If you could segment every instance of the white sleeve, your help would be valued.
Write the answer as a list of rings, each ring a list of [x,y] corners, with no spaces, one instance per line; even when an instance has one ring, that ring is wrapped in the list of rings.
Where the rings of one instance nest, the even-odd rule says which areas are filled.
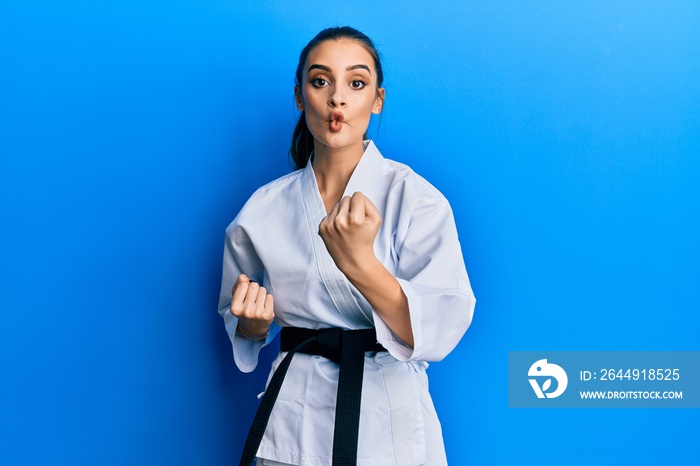
[[[418,205],[413,212],[403,243],[397,245],[398,265],[396,276],[407,298],[415,347],[411,348],[395,335],[375,311],[374,317],[378,340],[393,356],[400,360],[439,361],[452,351],[468,328],[471,322],[476,301],[467,274],[451,208],[446,200],[434,200]]]
[[[235,221],[227,228],[223,262],[222,282],[219,303],[219,314],[223,317],[226,329],[232,345],[234,360],[238,368],[243,372],[252,372],[258,364],[258,355],[263,346],[267,345],[274,337],[275,333],[272,328],[266,340],[258,342],[247,339],[236,332],[238,320],[230,311],[230,305],[232,298],[232,289],[235,282],[241,273],[246,275],[252,280],[263,283],[264,270],[261,262],[251,242],[241,227],[236,226]]]

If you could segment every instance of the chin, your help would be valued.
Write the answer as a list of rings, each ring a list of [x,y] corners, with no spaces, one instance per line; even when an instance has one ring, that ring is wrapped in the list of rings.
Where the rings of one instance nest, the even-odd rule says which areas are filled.
[[[342,134],[342,130],[340,133],[332,133],[321,139],[318,139],[319,142],[324,145],[331,149],[340,149],[354,145],[362,142],[362,134],[358,137],[354,137]]]

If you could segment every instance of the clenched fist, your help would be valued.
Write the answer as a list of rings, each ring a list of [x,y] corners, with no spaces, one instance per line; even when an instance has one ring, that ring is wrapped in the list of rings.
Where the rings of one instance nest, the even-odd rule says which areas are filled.
[[[323,240],[329,253],[340,270],[345,272],[350,268],[359,266],[367,261],[376,258],[373,247],[375,238],[382,221],[380,213],[371,201],[360,192],[356,192],[351,196],[345,196],[319,224],[319,234]]]
[[[230,312],[239,319],[238,324],[243,332],[247,335],[254,338],[263,337],[267,332],[274,318],[273,296],[268,294],[266,289],[255,282],[250,280],[246,275],[241,274],[236,281],[233,287],[232,294],[232,301],[230,307]]]

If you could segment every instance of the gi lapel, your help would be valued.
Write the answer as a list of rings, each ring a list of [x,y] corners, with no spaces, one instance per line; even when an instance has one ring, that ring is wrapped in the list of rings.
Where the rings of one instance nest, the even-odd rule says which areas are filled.
[[[326,215],[322,199],[316,181],[311,162],[309,162],[305,168],[301,178],[303,202],[309,232],[320,277],[336,308],[355,327],[374,326],[371,315],[371,309],[364,309],[357,301],[353,295],[349,281],[337,267],[333,261],[318,233],[319,224]],[[369,140],[366,144],[366,151],[354,171],[345,190],[345,195],[351,195],[358,190],[366,194],[380,171],[382,163],[382,158],[373,143]]]

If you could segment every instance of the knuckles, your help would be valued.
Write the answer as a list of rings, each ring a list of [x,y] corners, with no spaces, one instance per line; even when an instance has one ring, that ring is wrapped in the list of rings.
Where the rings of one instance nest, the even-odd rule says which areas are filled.
[[[256,282],[252,281],[245,274],[240,274],[237,279],[232,289],[232,301],[230,305],[230,311],[234,316],[264,323],[269,326],[274,319],[273,301],[272,296],[268,294],[267,289]],[[236,291],[240,288],[242,292],[235,296]]]
[[[242,315],[244,310],[242,303],[231,303],[230,307],[230,311],[233,315],[238,316]]]

